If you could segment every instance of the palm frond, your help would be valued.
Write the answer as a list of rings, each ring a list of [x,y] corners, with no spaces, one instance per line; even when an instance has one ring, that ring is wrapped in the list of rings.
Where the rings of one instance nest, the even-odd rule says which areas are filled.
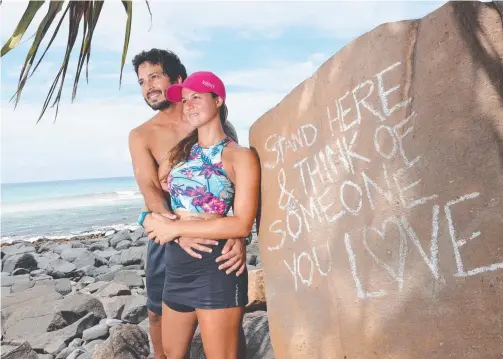
[[[26,82],[27,81],[30,69],[35,59],[37,52],[42,40],[47,32],[50,26],[54,20],[57,14],[61,9],[64,1],[51,1],[47,12],[39,26],[35,35],[35,37],[26,57],[24,64],[21,70],[18,82],[18,89],[11,100],[15,97],[15,107],[16,107],[20,99],[21,94]]]
[[[88,82],[88,67],[91,54],[91,46],[94,32],[104,4],[103,0],[91,0],[87,1],[73,0],[69,1],[44,51],[31,71],[32,66],[35,61],[39,48],[52,24],[56,22],[56,17],[63,7],[65,1],[51,0],[46,14],[39,25],[31,46],[27,54],[20,73],[16,92],[10,100],[15,100],[15,108],[19,102],[22,92],[29,78],[34,74],[57,35],[63,22],[68,16],[69,30],[65,54],[58,72],[48,92],[39,117],[37,123],[41,120],[49,105],[53,99],[51,107],[56,107],[55,121],[57,117],[65,79],[68,70],[70,57],[81,27],[83,28],[82,41],[78,58],[72,92],[72,101],[75,99],[82,70],[85,63],[86,69],[86,82]],[[30,0],[25,11],[12,35],[2,47],[1,56],[6,54],[18,45],[39,9],[44,4],[44,0]],[[121,86],[123,70],[127,54],[131,34],[132,14],[132,0],[122,0],[127,16],[124,42],[121,60],[120,70],[119,89]],[[148,0],[146,4],[149,12],[152,26],[152,15]]]
[[[127,19],[125,37],[122,56],[121,63],[121,67],[119,83],[119,88],[120,88],[122,80],[123,69],[125,62],[127,52],[129,43],[131,29],[132,19],[132,1],[127,1],[123,0],[122,2],[124,6],[127,15]]]
[[[63,62],[50,90],[43,107],[42,113],[37,121],[38,122],[47,108],[50,101],[53,95],[58,82],[61,76],[61,81],[58,93],[51,107],[56,106],[56,112],[55,117],[56,119],[59,109],[59,104],[67,71],[71,53],[79,31],[80,24],[87,2],[76,2],[74,6],[71,6],[72,2],[68,3],[69,11],[69,31],[65,55]]]
[[[151,30],[152,24],[152,14],[148,1],[146,0],[145,3],[146,1],[147,8],[149,12],[150,16],[150,24],[149,31]],[[0,0],[0,4],[1,2],[1,0]]]
[[[44,1],[30,1],[21,19],[15,29],[12,36],[9,39],[4,45],[1,50],[1,56],[3,56],[18,45],[20,41],[36,14],[40,8],[44,3]]]
[[[83,66],[86,60],[86,81],[88,84],[88,65],[90,57],[91,51],[91,43],[94,31],[100,14],[104,3],[104,1],[98,1],[93,4],[89,4],[92,6],[87,6],[84,15],[85,19],[84,26],[84,31],[82,44],[78,62],[72,95],[72,102],[76,95],[78,83]]]

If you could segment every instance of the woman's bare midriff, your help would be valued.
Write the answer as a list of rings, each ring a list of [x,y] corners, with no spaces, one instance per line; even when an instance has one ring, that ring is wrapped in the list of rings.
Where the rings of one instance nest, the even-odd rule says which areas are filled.
[[[191,212],[179,210],[175,210],[173,214],[176,214],[180,220],[206,220],[218,218],[221,218],[222,216],[218,214],[208,213]]]

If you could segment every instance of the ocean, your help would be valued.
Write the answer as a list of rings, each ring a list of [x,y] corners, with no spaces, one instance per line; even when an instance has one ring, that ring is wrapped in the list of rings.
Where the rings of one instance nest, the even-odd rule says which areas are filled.
[[[136,227],[136,221],[143,205],[143,198],[138,188],[134,177],[119,177],[113,178],[56,181],[23,183],[9,183],[1,185],[1,242],[11,242],[15,240],[22,240],[33,241],[41,237],[52,238],[62,238],[90,232],[98,232],[113,228],[118,229]]]

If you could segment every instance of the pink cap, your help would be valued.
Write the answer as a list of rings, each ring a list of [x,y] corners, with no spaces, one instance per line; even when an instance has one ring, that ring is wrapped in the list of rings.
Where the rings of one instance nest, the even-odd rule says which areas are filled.
[[[182,84],[171,85],[166,91],[166,98],[171,102],[180,102],[182,99],[182,89],[185,88],[201,93],[213,92],[225,101],[226,95],[225,86],[220,78],[211,72],[201,71],[199,72],[195,72],[188,76]]]

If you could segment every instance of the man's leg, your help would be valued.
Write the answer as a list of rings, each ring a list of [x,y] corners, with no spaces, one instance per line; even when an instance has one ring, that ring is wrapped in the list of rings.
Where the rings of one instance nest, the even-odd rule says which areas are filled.
[[[162,313],[162,295],[165,277],[165,247],[150,240],[148,244],[146,264],[146,280],[147,302],[149,321],[149,330],[153,346],[155,359],[166,359],[163,352],[162,339],[161,319]]]
[[[149,325],[149,330],[154,350],[154,359],[166,359],[163,352],[162,341],[162,316],[159,315],[149,310],[148,309]]]

